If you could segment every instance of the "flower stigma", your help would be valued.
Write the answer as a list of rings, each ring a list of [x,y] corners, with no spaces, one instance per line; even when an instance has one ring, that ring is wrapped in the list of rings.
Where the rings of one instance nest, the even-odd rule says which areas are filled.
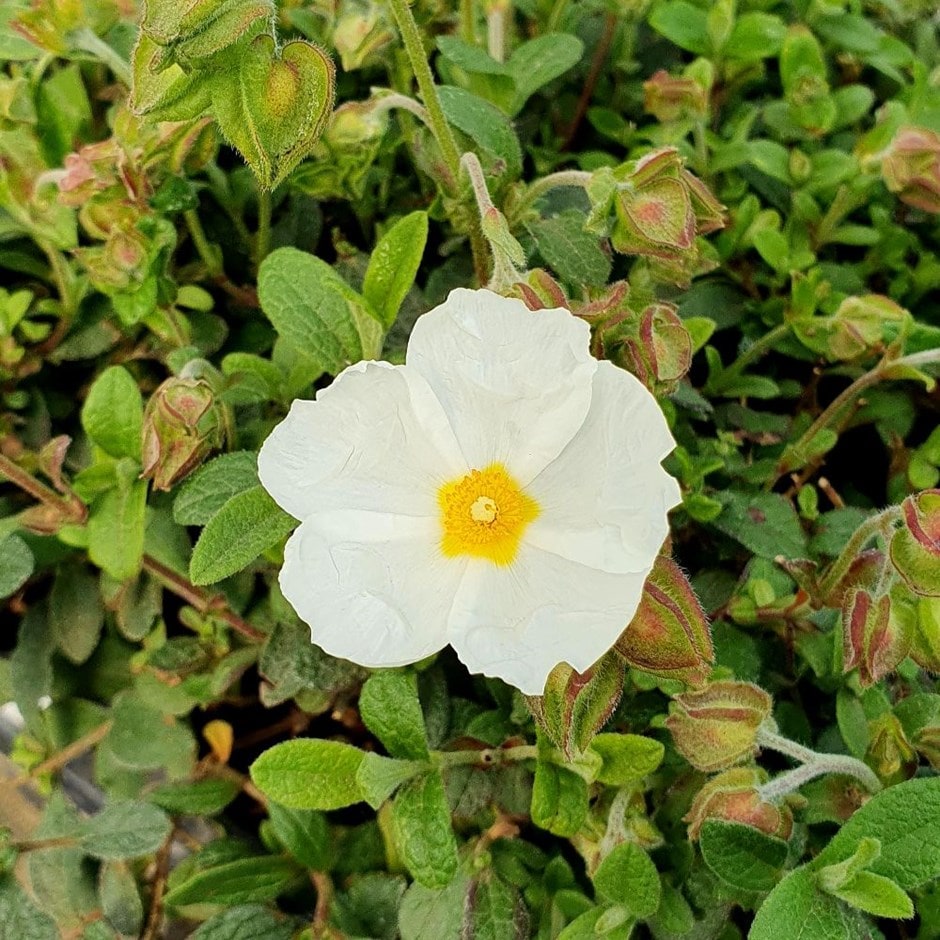
[[[442,532],[440,547],[446,557],[466,555],[487,559],[497,565],[508,565],[514,560],[525,529],[540,513],[538,503],[529,497],[501,464],[494,463],[481,470],[474,469],[464,477],[443,484],[438,492]]]

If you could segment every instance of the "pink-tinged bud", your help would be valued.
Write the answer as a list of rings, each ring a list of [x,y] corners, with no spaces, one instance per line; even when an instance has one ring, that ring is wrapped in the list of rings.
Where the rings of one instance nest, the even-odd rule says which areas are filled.
[[[545,269],[537,268],[526,272],[524,280],[517,281],[511,285],[509,293],[523,301],[530,310],[536,310],[556,308],[563,308],[570,309],[571,305],[563,289],[553,277]]]
[[[663,70],[659,70],[643,84],[644,94],[644,109],[659,121],[668,122],[686,118],[702,118],[708,113],[708,96],[705,88],[692,78],[674,76]]]
[[[212,450],[220,445],[222,436],[222,423],[219,409],[210,386],[201,380],[172,377],[160,385],[152,395],[145,410],[142,438],[142,478],[151,478],[155,489],[168,490],[198,466]]]
[[[940,137],[933,131],[919,127],[905,126],[900,128],[882,161],[881,172],[887,188],[898,195],[899,199],[909,205],[927,212],[940,213]]]
[[[849,297],[844,300],[833,315],[800,317],[791,321],[791,326],[798,339],[808,348],[831,361],[845,361],[855,359],[865,354],[880,352],[909,313],[892,300],[881,295],[866,295],[859,297]]]
[[[789,839],[792,831],[793,819],[792,812],[786,804],[778,805],[762,800],[758,787],[767,780],[766,774],[757,768],[744,767],[730,769],[706,782],[696,796],[690,809],[684,818],[688,825],[688,837],[693,840],[698,838],[702,824],[709,818],[740,823],[785,840]]]
[[[73,207],[80,207],[92,196],[118,183],[117,168],[123,157],[119,146],[113,137],[103,141],[85,146],[79,152],[68,154],[65,158],[65,171],[58,179],[61,203]]]
[[[627,366],[648,388],[657,389],[673,387],[690,370],[692,357],[692,339],[687,329],[678,316],[675,305],[664,303],[655,303],[650,305],[639,315],[636,335],[624,340],[624,352],[627,359]]]
[[[891,597],[887,594],[876,596],[864,589],[857,589],[846,594],[846,603],[842,610],[844,672],[858,667],[860,684],[869,686],[894,670],[909,652],[911,641],[911,633],[908,619],[902,610],[892,603]]]
[[[721,771],[750,757],[757,751],[757,733],[763,722],[771,715],[772,701],[770,695],[755,685],[743,682],[722,681],[713,683],[705,689],[683,693],[673,699],[666,724],[672,735],[677,750],[697,769],[707,772]]]
[[[915,593],[926,596],[940,596],[940,488],[923,491],[908,497],[902,503],[902,525],[893,535],[890,545],[890,556],[893,564],[908,585]]]
[[[861,552],[852,562],[847,572],[836,584],[824,600],[832,607],[842,607],[856,588],[863,588],[873,591],[878,583],[882,572],[887,562],[885,555],[880,549],[872,548]]]
[[[907,738],[899,720],[892,713],[888,712],[869,722],[870,743],[867,756],[872,769],[883,779],[890,781],[908,777],[913,771],[917,763],[916,753]]]
[[[672,559],[659,555],[647,580],[638,610],[630,624],[615,644],[616,651],[632,666],[663,678],[678,680],[688,685],[699,686],[706,682],[714,661],[714,652],[709,627],[703,610],[688,580]]]

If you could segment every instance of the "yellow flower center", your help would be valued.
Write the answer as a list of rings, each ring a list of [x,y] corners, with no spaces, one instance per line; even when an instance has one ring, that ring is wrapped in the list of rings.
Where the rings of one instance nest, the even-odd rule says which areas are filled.
[[[488,559],[498,565],[507,565],[513,560],[526,527],[538,516],[540,510],[536,501],[529,497],[501,464],[495,463],[481,470],[473,470],[465,476],[442,485],[438,492],[442,531],[441,550],[448,557],[464,555]]]

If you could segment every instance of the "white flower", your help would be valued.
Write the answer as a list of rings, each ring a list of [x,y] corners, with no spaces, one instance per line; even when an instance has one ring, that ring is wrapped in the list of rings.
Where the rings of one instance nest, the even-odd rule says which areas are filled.
[[[298,400],[265,442],[259,457],[260,480],[280,506],[303,522],[288,541],[280,581],[284,595],[312,629],[312,640],[329,653],[369,667],[399,666],[417,661],[450,644],[470,671],[502,678],[527,694],[540,694],[550,670],[562,660],[583,672],[611,647],[635,613],[647,575],[668,532],[667,511],[680,501],[678,484],[659,464],[675,445],[654,397],[630,374],[589,354],[589,327],[563,308],[530,312],[523,303],[487,291],[458,289],[440,306],[420,317],[410,337],[405,366],[365,361],[346,369],[315,401]]]

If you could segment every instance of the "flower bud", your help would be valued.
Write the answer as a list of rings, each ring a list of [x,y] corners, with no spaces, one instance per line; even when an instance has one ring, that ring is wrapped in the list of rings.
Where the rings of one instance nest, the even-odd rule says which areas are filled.
[[[917,594],[934,597],[940,596],[940,488],[923,491],[908,497],[902,503],[902,525],[893,535],[890,544],[891,561],[909,587]]]
[[[332,32],[332,41],[340,57],[343,70],[348,72],[376,62],[378,53],[394,39],[394,33],[390,25],[383,17],[378,4],[359,3],[346,0]]]
[[[907,738],[899,720],[896,716],[888,712],[869,722],[870,742],[868,752],[869,762],[876,773],[881,777],[887,779],[901,777],[906,778],[913,770],[917,762],[916,753]]]
[[[637,336],[624,342],[624,348],[628,361],[628,368],[650,388],[674,386],[690,369],[692,357],[692,338],[672,304],[660,302],[648,305],[639,316]]]
[[[158,387],[149,400],[144,417],[142,445],[143,478],[151,478],[155,489],[168,490],[200,464],[211,450],[221,445],[222,425],[219,409],[210,386],[203,380],[172,377]]]
[[[661,122],[668,122],[686,118],[702,118],[708,113],[708,99],[706,89],[692,78],[674,76],[661,69],[643,84],[645,110]]]
[[[615,644],[615,649],[630,665],[663,678],[674,679],[690,685],[701,685],[705,683],[714,661],[714,651],[706,617],[688,581],[676,563],[665,556],[659,555],[647,580],[639,607],[630,624]]]
[[[744,767],[730,769],[706,782],[696,796],[690,809],[684,818],[688,825],[688,836],[693,840],[698,838],[702,824],[708,819],[724,820],[747,825],[773,836],[787,840],[792,832],[793,819],[792,813],[786,804],[778,805],[766,801],[761,798],[758,788],[767,778],[765,773],[757,768]]]
[[[864,589],[857,589],[847,593],[847,601],[842,611],[844,672],[858,667],[861,686],[869,686],[894,670],[909,652],[911,640],[909,619],[899,605],[893,605],[891,597],[887,593],[876,596]]]
[[[932,725],[918,730],[915,734],[912,742],[917,751],[924,756],[935,770],[940,770],[940,726]]]
[[[903,126],[898,131],[881,163],[881,173],[888,190],[897,194],[900,200],[910,206],[932,213],[940,213],[940,136],[932,131],[922,127]]]
[[[933,673],[940,673],[940,598],[932,597],[920,597],[917,604],[917,620],[912,633],[910,655],[921,668]]]
[[[666,724],[680,753],[697,769],[707,772],[721,770],[746,759],[754,754],[757,748],[757,733],[762,723],[770,716],[772,704],[770,694],[750,683],[731,681],[714,682],[703,690],[684,693],[674,698]]]
[[[905,310],[889,298],[874,294],[844,299],[833,315],[800,317],[791,321],[791,327],[802,344],[831,361],[842,361],[854,359],[864,354],[878,352],[894,337],[890,332],[896,333],[907,314]]]

